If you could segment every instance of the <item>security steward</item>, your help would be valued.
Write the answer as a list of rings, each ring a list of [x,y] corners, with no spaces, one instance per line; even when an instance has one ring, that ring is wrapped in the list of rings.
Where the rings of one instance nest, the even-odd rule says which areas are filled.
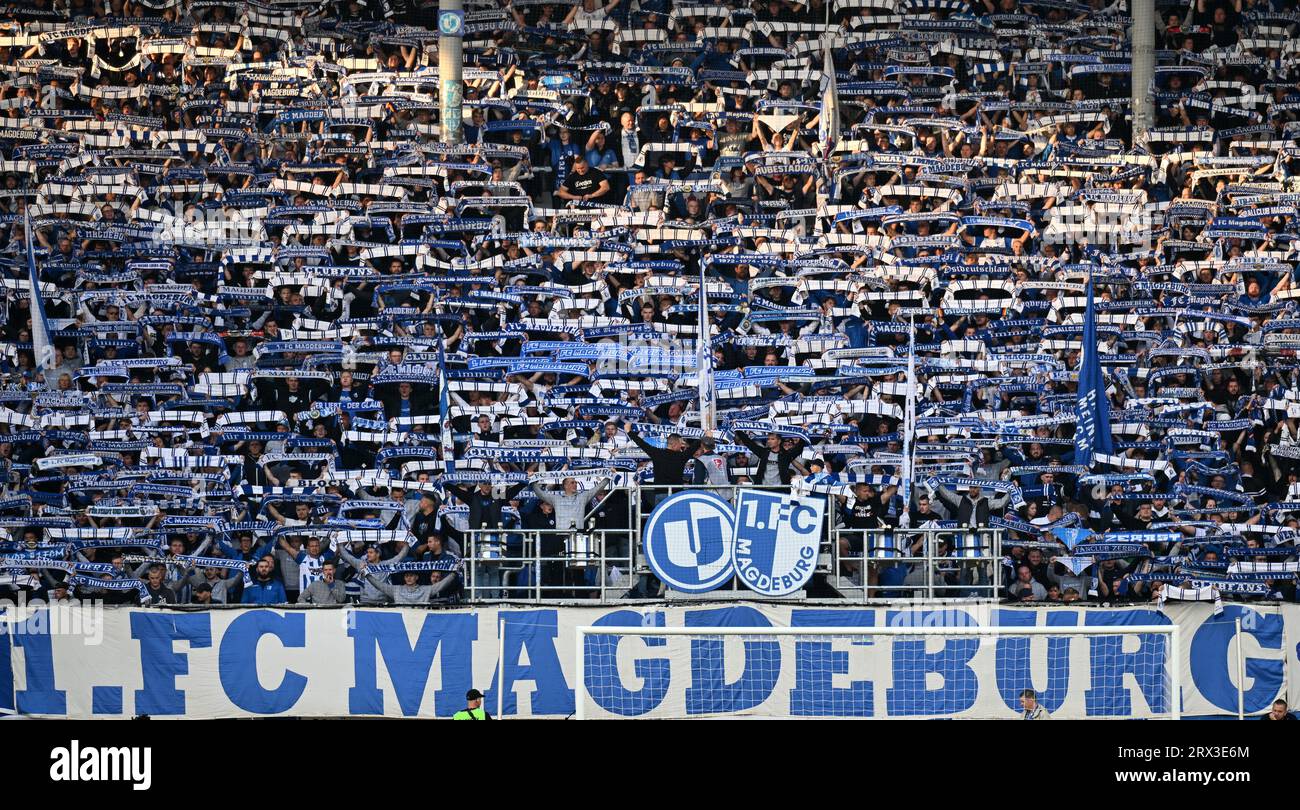
[[[483,698],[483,694],[475,689],[470,689],[466,694],[467,708],[458,712],[453,716],[452,720],[491,720],[493,719],[482,706]]]

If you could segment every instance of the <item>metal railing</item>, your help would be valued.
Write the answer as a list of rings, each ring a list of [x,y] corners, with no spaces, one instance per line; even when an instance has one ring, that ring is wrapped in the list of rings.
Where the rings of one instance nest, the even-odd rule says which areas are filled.
[[[478,529],[464,531],[465,595],[471,601],[556,599],[613,601],[624,597],[636,582],[632,573],[637,550],[632,534],[625,529],[553,530],[523,529]]]
[[[645,562],[641,546],[644,527],[657,504],[674,492],[707,489],[734,504],[739,489],[756,489],[788,494],[790,486],[721,485],[680,485],[648,485],[611,491],[602,501],[589,505],[585,528],[572,530],[511,528],[463,529],[464,597],[470,601],[544,601],[548,600],[614,602],[626,598],[657,598],[667,594]],[[808,590],[809,597],[854,600],[997,598],[1001,588],[1002,530],[987,528],[852,529],[838,525],[840,501],[835,494],[811,495],[827,499],[820,554]],[[755,595],[734,577],[713,593],[743,598]],[[624,496],[622,504],[609,500],[614,495]]]
[[[847,577],[855,587],[861,587],[863,600],[961,598],[996,599],[1001,589],[1002,530],[989,528],[899,528],[857,529],[836,526],[832,531],[831,565],[842,583]]]

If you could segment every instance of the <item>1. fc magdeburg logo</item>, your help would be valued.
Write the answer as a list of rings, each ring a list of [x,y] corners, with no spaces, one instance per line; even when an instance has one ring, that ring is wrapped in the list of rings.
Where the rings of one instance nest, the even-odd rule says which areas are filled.
[[[742,490],[739,495],[733,545],[733,555],[736,574],[752,591],[770,596],[785,596],[796,592],[807,584],[815,570],[821,539],[821,530],[825,509],[825,498],[793,496],[757,490]]]
[[[731,505],[721,497],[706,491],[684,491],[669,496],[655,508],[644,527],[642,543],[647,563],[656,576],[671,588],[686,593],[704,593],[725,584],[733,575],[731,555],[734,515]]]

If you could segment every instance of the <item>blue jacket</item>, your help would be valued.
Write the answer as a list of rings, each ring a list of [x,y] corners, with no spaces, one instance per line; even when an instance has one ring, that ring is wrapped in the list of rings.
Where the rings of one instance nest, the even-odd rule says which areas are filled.
[[[250,583],[245,585],[241,601],[244,604],[255,604],[270,605],[287,603],[287,598],[284,586],[277,580],[273,579],[265,583],[254,580]]]

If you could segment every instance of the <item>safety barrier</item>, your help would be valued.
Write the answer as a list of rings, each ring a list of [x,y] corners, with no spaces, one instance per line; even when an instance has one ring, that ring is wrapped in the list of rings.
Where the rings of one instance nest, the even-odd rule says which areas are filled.
[[[986,528],[968,529],[942,528],[882,529],[856,529],[836,527],[831,530],[834,540],[831,549],[833,568],[840,576],[841,592],[860,589],[862,600],[882,599],[997,598],[1001,588],[1000,577],[1002,530]]]
[[[600,502],[590,505],[584,525],[575,529],[484,528],[464,530],[465,596],[470,601],[560,600],[607,603],[631,597],[655,598],[668,595],[645,562],[641,547],[644,525],[657,504],[677,491],[708,490],[733,503],[740,488],[787,493],[789,486],[647,485],[610,491]],[[851,529],[837,525],[837,496],[816,495],[827,499],[823,539],[809,595],[857,601],[900,599],[996,599],[1001,587],[1002,531],[998,529],[910,528]],[[735,579],[714,595],[733,593],[739,598],[754,596]],[[617,507],[608,507],[614,495],[623,496]]]
[[[636,544],[628,530],[598,530],[479,529],[464,532],[466,542],[464,562],[467,581],[464,592],[470,601],[563,599],[567,601],[594,600],[605,603],[624,597],[634,583],[631,573],[635,567]]]

